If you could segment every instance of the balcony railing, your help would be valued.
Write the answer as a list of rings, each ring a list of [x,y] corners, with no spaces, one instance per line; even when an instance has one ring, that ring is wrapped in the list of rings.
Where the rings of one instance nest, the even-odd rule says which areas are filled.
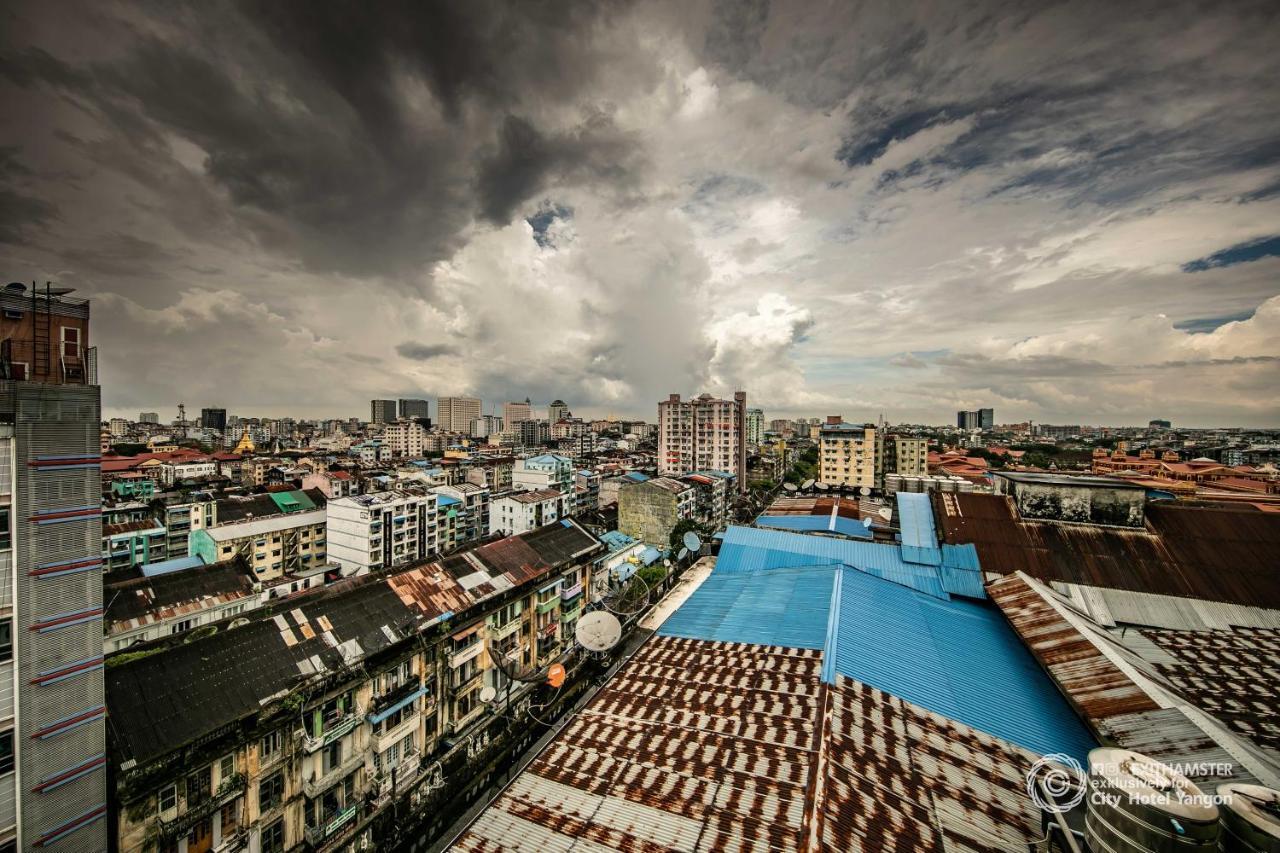
[[[333,815],[331,819],[315,827],[306,827],[305,836],[310,845],[317,846],[321,844],[328,838],[337,832],[357,815],[359,810],[359,802]]]
[[[451,652],[448,657],[448,663],[451,668],[456,668],[467,662],[476,658],[480,655],[484,647],[484,643],[478,640],[465,648],[458,651]]]
[[[304,790],[307,797],[314,799],[319,797],[322,793],[335,785],[364,763],[365,757],[364,752],[356,752],[339,764],[332,767],[327,771],[315,773],[304,781]]]
[[[363,710],[357,708],[351,713],[337,719],[332,722],[325,720],[324,729],[320,735],[306,738],[303,745],[306,752],[312,753],[353,731],[360,723],[364,715]]]
[[[556,607],[560,605],[561,600],[559,595],[556,595],[544,602],[538,604],[536,609],[538,614],[543,614],[547,613]]]
[[[521,619],[517,617],[504,625],[489,628],[488,635],[491,640],[501,640],[517,632],[520,628],[522,623]]]
[[[223,781],[213,793],[194,802],[189,802],[187,810],[171,820],[159,819],[159,831],[161,838],[167,841],[182,837],[200,821],[242,795],[246,789],[246,778],[241,774],[234,774]]]

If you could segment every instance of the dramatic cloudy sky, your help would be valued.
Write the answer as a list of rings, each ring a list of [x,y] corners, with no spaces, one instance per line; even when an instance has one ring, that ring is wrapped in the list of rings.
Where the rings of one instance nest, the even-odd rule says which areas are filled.
[[[490,400],[563,397],[577,413],[653,416],[666,393],[745,390],[767,412],[946,423],[958,408],[994,406],[999,421],[1133,423],[1164,416],[1184,424],[1280,425],[1280,4],[1252,3],[673,2],[669,3],[261,2],[6,3],[0,15],[0,251],[9,280],[51,279],[91,296],[107,414],[217,405],[245,415],[368,415],[368,398],[466,393]]]

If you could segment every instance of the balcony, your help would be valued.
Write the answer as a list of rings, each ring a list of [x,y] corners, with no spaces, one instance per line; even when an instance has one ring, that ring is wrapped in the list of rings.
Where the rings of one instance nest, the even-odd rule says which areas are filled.
[[[306,827],[305,836],[308,843],[315,847],[322,845],[327,839],[339,831],[357,815],[359,810],[359,802],[335,814],[327,822],[315,827]]]
[[[489,639],[496,641],[501,640],[518,632],[522,624],[522,620],[518,617],[503,625],[489,628],[488,633]]]
[[[562,612],[560,617],[562,622],[567,622],[576,619],[581,615],[582,609],[582,602],[579,602],[568,610]]]
[[[469,661],[473,660],[479,656],[484,648],[484,642],[477,640],[464,649],[450,653],[448,657],[448,664],[451,669],[455,669]]]
[[[326,771],[313,774],[304,781],[304,791],[307,797],[315,799],[346,777],[352,772],[364,764],[365,756],[364,752],[356,752],[339,764]]]
[[[215,792],[193,802],[189,800],[187,810],[171,820],[159,819],[159,833],[162,840],[171,841],[186,835],[194,825],[244,794],[246,787],[246,777],[241,774],[234,774],[222,782]]]
[[[546,614],[560,605],[561,599],[559,595],[557,595],[550,598],[546,601],[538,604],[536,609],[538,614]]]
[[[352,713],[332,720],[326,719],[323,724],[322,734],[314,737],[307,737],[304,741],[303,747],[305,752],[312,753],[353,731],[361,722],[364,712],[358,708]]]
[[[583,585],[581,581],[579,581],[572,586],[564,590],[561,594],[562,602],[567,601],[582,593],[583,589]]]
[[[461,694],[479,682],[485,671],[477,667],[472,673],[467,675],[457,672],[453,672],[450,682],[452,688],[455,694]]]
[[[416,711],[406,716],[399,725],[372,738],[372,751],[379,754],[392,745],[399,742],[408,734],[416,729],[420,721],[419,715]]]

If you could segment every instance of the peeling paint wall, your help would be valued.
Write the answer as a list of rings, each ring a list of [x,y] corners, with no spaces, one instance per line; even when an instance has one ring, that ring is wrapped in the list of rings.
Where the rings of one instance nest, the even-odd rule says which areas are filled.
[[[1032,483],[1010,483],[1009,488],[1021,517],[1025,519],[1039,519],[1142,528],[1145,523],[1145,492],[1137,489],[1113,489],[1084,486]]]

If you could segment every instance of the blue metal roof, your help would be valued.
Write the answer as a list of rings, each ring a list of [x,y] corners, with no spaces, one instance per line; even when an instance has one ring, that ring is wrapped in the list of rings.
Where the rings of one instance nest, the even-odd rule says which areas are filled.
[[[980,730],[1041,753],[1064,752],[1083,761],[1095,743],[1087,729],[996,609],[984,604],[960,600],[941,601],[858,572],[842,572],[835,633],[825,655],[830,669]]]
[[[859,521],[838,516],[820,515],[762,515],[756,519],[756,524],[762,527],[796,531],[831,532],[850,537],[866,539],[872,538],[872,532]]]
[[[643,482],[651,479],[646,475],[637,471],[632,471],[622,475],[627,478],[637,482]]]
[[[461,501],[456,498],[446,495],[440,494],[437,498],[438,505],[443,506],[447,506],[461,503]]]
[[[824,648],[836,569],[831,566],[806,566],[763,572],[748,577],[714,571],[679,609],[658,630],[659,635],[719,641],[815,649]]]
[[[953,594],[982,599],[987,598],[982,578],[976,547],[971,542],[960,545],[943,544],[942,549],[942,563],[940,567],[940,575],[943,589]]]
[[[145,564],[140,567],[143,575],[149,577],[197,568],[206,564],[200,556],[191,556],[176,558]]]
[[[941,562],[941,554],[935,529],[930,496],[925,493],[898,492],[896,496],[903,555],[905,559],[911,562],[939,566]]]
[[[600,535],[601,541],[605,543],[610,553],[616,552],[624,549],[635,543],[636,540],[616,530],[612,530]]]
[[[646,566],[650,565],[659,560],[663,553],[654,547],[647,547],[640,553],[639,557],[642,563]]]

